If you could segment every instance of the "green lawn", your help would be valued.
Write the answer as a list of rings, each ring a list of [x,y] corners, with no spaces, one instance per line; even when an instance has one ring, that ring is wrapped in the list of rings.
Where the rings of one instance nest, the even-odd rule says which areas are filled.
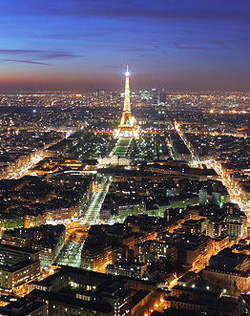
[[[120,139],[122,140],[118,140],[115,147],[114,152],[114,154],[116,154],[120,156],[125,157],[127,152],[129,148],[131,143],[131,139]]]
[[[126,140],[120,140],[117,142],[117,146],[127,146],[125,147],[129,146],[130,142],[130,139]]]
[[[126,152],[128,148],[129,147],[124,147],[120,146],[115,148],[115,152]]]

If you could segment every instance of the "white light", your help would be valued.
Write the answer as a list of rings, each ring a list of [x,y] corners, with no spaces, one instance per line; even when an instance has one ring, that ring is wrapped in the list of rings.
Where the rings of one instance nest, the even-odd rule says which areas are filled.
[[[129,76],[129,69],[127,64],[127,67],[125,75],[128,76]]]

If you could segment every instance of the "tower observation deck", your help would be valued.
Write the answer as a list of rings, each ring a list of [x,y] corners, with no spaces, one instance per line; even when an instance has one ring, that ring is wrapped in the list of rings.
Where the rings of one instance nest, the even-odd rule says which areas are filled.
[[[137,138],[139,137],[138,126],[136,126],[136,122],[134,117],[133,117],[131,113],[130,92],[130,83],[129,78],[130,80],[130,74],[127,65],[127,70],[125,74],[125,91],[124,104],[123,111],[120,123],[117,130],[115,132],[115,138],[121,139],[126,138]]]

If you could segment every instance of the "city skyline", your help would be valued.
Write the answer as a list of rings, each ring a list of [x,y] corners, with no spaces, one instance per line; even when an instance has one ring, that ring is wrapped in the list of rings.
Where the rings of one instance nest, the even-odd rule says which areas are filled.
[[[147,0],[53,0],[2,0],[0,4],[1,37],[0,60],[0,128],[1,132],[0,171],[0,316],[70,316],[77,315],[102,316],[250,316],[250,74],[249,52],[250,5],[247,1],[219,0],[158,0],[154,2]]]
[[[60,316],[82,314],[92,316],[175,316],[214,315],[231,316],[247,316],[250,312],[250,252],[249,248],[250,188],[250,158],[249,93],[187,93],[173,94],[151,89],[132,93],[133,103],[130,107],[130,73],[127,68],[123,82],[124,94],[100,90],[92,92],[72,93],[2,93],[0,101],[1,142],[0,161],[0,197],[1,201],[0,224],[0,275],[0,313],[7,316],[22,315]]]
[[[212,1],[208,2],[190,0],[185,2],[179,1],[158,1],[154,3],[147,1],[110,1],[104,4],[100,1],[85,1],[71,0],[66,3],[59,1],[40,1],[11,2],[4,1],[1,5],[1,13],[2,27],[0,57],[1,62],[0,91],[69,90],[121,89],[119,79],[128,62],[131,66],[133,77],[133,86],[135,90],[155,87],[170,90],[249,90],[250,69],[248,59],[250,47],[248,33],[250,4],[243,0],[240,7],[235,1]]]

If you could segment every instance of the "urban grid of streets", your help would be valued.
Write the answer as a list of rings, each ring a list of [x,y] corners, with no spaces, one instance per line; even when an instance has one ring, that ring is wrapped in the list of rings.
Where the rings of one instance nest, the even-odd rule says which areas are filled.
[[[110,185],[112,182],[112,176],[104,176],[101,174],[96,174],[96,179],[98,179],[96,188],[93,193],[88,204],[84,207],[83,212],[84,216],[80,218],[72,220],[71,223],[66,223],[67,229],[68,231],[72,230],[72,233],[69,234],[66,242],[55,262],[58,265],[68,265],[74,267],[81,267],[81,254],[87,234],[80,237],[73,234],[75,229],[85,227],[86,231],[88,230],[90,226],[99,223],[99,217],[102,205],[109,190]],[[221,165],[214,160],[203,160],[199,157],[183,132],[182,133],[181,125],[175,122],[174,125],[177,132],[188,149],[190,153],[191,157],[190,163],[199,164],[204,164],[209,168],[213,168],[220,177],[220,179],[229,192],[231,201],[237,203],[246,212],[248,211],[245,201],[246,194],[239,185]],[[124,157],[128,157],[129,149],[131,145],[131,139],[126,141],[125,145],[123,144],[124,140],[118,140],[115,145],[109,156],[118,155]],[[36,165],[43,157],[39,155],[21,170],[18,171],[13,178],[19,178],[27,173],[29,169]],[[196,272],[201,271],[209,261],[210,256],[199,259],[194,267],[188,271],[194,270]],[[175,150],[166,136],[166,143],[170,154],[173,159],[177,159]],[[180,277],[175,276],[175,277],[168,286],[168,289],[173,288],[177,283]],[[18,292],[20,296],[25,295],[26,291],[25,287],[23,285]],[[156,309],[161,308],[160,304]],[[98,171],[89,171],[95,173]],[[65,171],[69,173],[73,171]],[[99,270],[102,272],[105,270]]]
[[[96,191],[93,193],[89,203],[84,213],[84,217],[80,220],[82,225],[89,226],[93,225],[98,223],[99,216],[102,205],[109,190],[109,187],[112,182],[112,176],[105,177],[103,175]],[[80,267],[81,263],[81,252],[84,245],[85,239],[81,241],[69,240],[65,245],[59,255],[57,259],[57,264],[74,266],[75,267]],[[119,148],[119,139],[116,145],[112,151],[111,155],[117,153],[117,148]],[[127,143],[131,144],[131,140]],[[128,149],[126,148],[126,154]]]
[[[229,173],[221,167],[219,163],[214,160],[201,161],[191,144],[187,139],[184,133],[182,132],[180,124],[176,122],[174,124],[176,130],[190,152],[193,162],[199,164],[204,163],[209,168],[213,168],[220,177],[223,184],[227,189],[230,195],[231,200],[238,204],[247,214],[249,210],[244,200],[246,196],[246,194],[235,180],[231,178]],[[87,206],[84,211],[84,217],[77,220],[81,225],[88,227],[95,224],[98,224],[101,207],[109,190],[109,187],[112,182],[112,177],[104,176],[102,174],[99,181],[97,190],[93,194]],[[73,236],[73,238],[69,238],[67,242],[61,251],[56,261],[57,264],[64,265],[68,265],[76,267],[80,267],[81,263],[81,252],[86,238],[79,240]],[[34,158],[28,166],[26,166],[14,176],[19,178],[22,176],[39,161],[42,159],[43,155],[39,155],[35,158]],[[114,148],[111,152],[110,155],[118,154],[120,141],[118,140]],[[172,158],[175,158],[174,150],[166,138],[166,141]],[[132,141],[129,141],[125,151],[122,153],[125,158]],[[204,264],[198,267],[197,271],[204,268]],[[172,286],[176,283],[177,279],[170,285]],[[74,224],[70,223],[74,226]]]
[[[190,152],[192,156],[193,161],[197,163],[203,163],[209,168],[210,168],[214,169],[219,176],[221,181],[223,184],[227,189],[230,196],[230,200],[235,203],[239,205],[240,207],[245,213],[248,217],[250,210],[247,201],[247,195],[238,182],[232,177],[231,178],[230,172],[223,168],[221,164],[214,159],[206,160],[200,160],[191,144],[187,139],[181,129],[180,125],[176,122],[175,121],[175,126],[176,130]]]

